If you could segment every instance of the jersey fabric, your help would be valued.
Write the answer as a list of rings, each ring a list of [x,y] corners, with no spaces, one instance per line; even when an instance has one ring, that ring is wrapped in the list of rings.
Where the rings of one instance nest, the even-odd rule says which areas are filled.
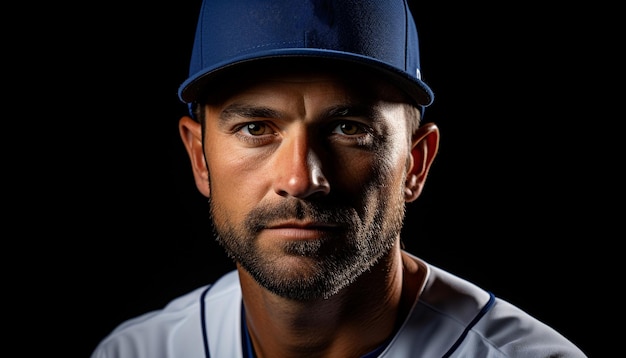
[[[581,358],[587,356],[570,341],[553,329],[505,300],[496,297],[473,284],[437,267],[428,264],[414,256],[408,255],[428,272],[422,292],[402,326],[376,356],[382,358],[415,357],[432,358],[436,357],[493,358],[517,357],[538,358],[542,357]],[[249,347],[242,317],[242,296],[237,272],[233,271],[226,274],[212,285],[206,285],[173,300],[162,309],[150,312],[124,322],[117,327],[98,344],[90,358],[246,358]]]

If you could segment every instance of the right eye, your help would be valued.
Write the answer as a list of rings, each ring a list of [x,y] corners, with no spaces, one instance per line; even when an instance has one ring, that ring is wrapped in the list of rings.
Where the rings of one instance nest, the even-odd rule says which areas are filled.
[[[273,133],[269,127],[265,123],[261,122],[250,122],[243,125],[240,129],[240,131],[244,133],[246,135],[254,136],[258,136],[268,134],[273,134]]]

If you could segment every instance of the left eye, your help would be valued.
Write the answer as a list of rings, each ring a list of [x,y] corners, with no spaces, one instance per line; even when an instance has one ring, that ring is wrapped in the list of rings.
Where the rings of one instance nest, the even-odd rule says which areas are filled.
[[[337,133],[347,135],[352,135],[361,134],[366,132],[361,126],[355,123],[351,122],[342,122],[337,125],[333,128],[333,133]]]

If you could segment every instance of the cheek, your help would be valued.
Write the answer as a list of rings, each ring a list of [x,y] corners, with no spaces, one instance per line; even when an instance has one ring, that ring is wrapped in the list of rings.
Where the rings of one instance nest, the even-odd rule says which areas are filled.
[[[406,170],[406,155],[402,156],[400,151],[386,151],[382,150],[374,153],[363,153],[359,155],[354,155],[355,153],[348,157],[337,160],[330,161],[330,170],[327,171],[331,185],[331,190],[338,190],[344,193],[349,193],[353,196],[363,196],[365,193],[380,192],[386,195],[398,192],[398,188],[403,188]]]
[[[380,141],[376,146],[369,151],[365,151],[360,155],[356,157],[349,157],[342,159],[346,163],[350,163],[355,166],[362,172],[369,172],[371,177],[376,180],[381,184],[391,182],[397,175],[404,176],[407,169],[407,161],[410,157],[410,152],[406,136],[397,131],[394,133],[387,133],[384,140]]]
[[[267,181],[268,176],[262,172],[262,168],[253,163],[259,163],[255,161],[231,151],[232,152],[214,152],[215,155],[207,155],[207,159],[209,171],[210,187],[210,194],[212,202],[222,211],[214,214],[223,216],[231,222],[237,221],[244,217],[252,207],[262,200],[268,189]]]

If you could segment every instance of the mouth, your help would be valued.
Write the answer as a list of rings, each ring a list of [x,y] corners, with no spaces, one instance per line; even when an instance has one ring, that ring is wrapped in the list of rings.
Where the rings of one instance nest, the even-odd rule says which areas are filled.
[[[273,237],[286,239],[287,240],[312,240],[321,239],[328,236],[330,234],[335,234],[340,230],[340,226],[336,224],[323,223],[317,222],[282,222],[269,225],[262,230]]]

